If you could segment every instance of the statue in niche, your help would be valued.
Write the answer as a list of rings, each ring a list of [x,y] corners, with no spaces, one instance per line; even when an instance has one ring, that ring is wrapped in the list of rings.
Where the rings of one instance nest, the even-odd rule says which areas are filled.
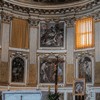
[[[88,57],[82,57],[79,61],[78,66],[79,66],[78,70],[79,68],[79,76],[78,74],[79,78],[85,78],[87,84],[88,83],[92,82],[92,62],[90,58]]]
[[[12,75],[11,73],[12,77],[11,82],[24,82],[24,60],[22,58],[18,57],[17,57],[13,59],[12,62]]]

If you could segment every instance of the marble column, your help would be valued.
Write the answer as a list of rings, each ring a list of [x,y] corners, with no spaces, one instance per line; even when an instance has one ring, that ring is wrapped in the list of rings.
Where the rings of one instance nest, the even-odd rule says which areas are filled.
[[[94,79],[95,83],[96,84],[100,84],[100,21],[96,22],[95,23],[95,76],[94,74],[95,80]]]
[[[9,37],[10,31],[10,27],[11,23],[10,25],[12,17],[13,16],[3,13],[2,13],[1,17],[2,15],[2,50],[1,57],[1,61],[6,62],[8,62],[8,58],[9,44]]]
[[[73,56],[74,58],[74,28],[67,28],[67,70],[66,68],[67,73],[67,77],[66,81],[67,79],[67,84],[73,84],[74,74],[74,63],[73,58],[74,60]]]
[[[36,64],[36,60],[37,46],[38,45],[37,41],[40,42],[37,40],[38,30],[38,24],[37,20],[33,19],[31,19],[29,20],[30,26],[30,64]]]
[[[37,41],[40,42],[36,39],[39,39],[37,38],[38,32],[38,24],[37,20],[33,19],[29,19],[30,31],[30,39],[29,44],[30,42],[30,49],[29,47],[30,53],[30,60],[29,73],[28,84],[31,86],[36,86],[37,84],[37,69],[38,69],[36,60],[37,58],[37,54],[36,56],[37,52]]]
[[[100,22],[96,22],[95,25],[95,58],[96,62],[100,62]]]

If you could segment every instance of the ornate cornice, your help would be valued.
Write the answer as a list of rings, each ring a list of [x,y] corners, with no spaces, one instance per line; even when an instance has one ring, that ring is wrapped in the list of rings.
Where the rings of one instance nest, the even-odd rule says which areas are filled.
[[[26,6],[26,7],[22,5],[23,6],[16,4],[12,4],[14,3],[9,2],[6,0],[3,1],[5,2],[0,2],[0,6],[1,12],[4,11],[4,12],[8,12],[13,15],[16,14],[18,14],[20,16],[25,15],[23,16],[28,16],[27,18],[31,26],[37,26],[38,23],[41,18],[45,19],[45,20],[49,21],[53,19],[54,21],[63,20],[66,22],[67,27],[71,27],[73,26],[76,19],[85,16],[85,17],[90,16],[94,17],[95,20],[99,20],[100,18],[100,0],[92,0],[87,2],[87,4],[85,1],[85,4],[82,4],[82,3],[78,5],[78,4],[74,6],[70,5],[68,7],[66,3],[66,8],[64,4],[64,8],[62,5],[62,8],[58,7],[60,8],[56,7],[55,9],[49,7],[47,10],[45,7],[43,7],[41,8],[37,6],[33,7],[35,6]],[[29,18],[28,17],[32,16],[30,17],[36,16],[37,18],[37,20]],[[10,19],[11,21],[11,16],[10,18],[8,17],[4,17],[7,19]],[[57,18],[58,17],[60,18]]]
[[[96,0],[93,0],[89,2],[88,3],[82,4],[75,6],[71,6],[71,7],[66,5],[66,7],[64,6],[63,8],[63,5],[61,9],[60,6],[58,9],[58,7],[54,9],[49,7],[48,5],[48,9],[44,8],[46,7],[38,8],[38,6],[34,7],[30,5],[32,7],[27,6],[29,7],[26,7],[22,6],[7,2],[8,1],[4,1],[2,4],[1,2],[2,8],[6,9],[4,8],[9,8],[7,9],[12,10],[28,14],[32,15],[32,14],[47,15],[62,15],[63,14],[64,15],[69,14],[70,15],[74,13],[76,13],[76,14],[80,12],[84,12],[85,10],[89,10],[93,11],[93,6],[95,9],[95,6],[100,6],[99,4],[100,2],[99,0],[94,1]]]

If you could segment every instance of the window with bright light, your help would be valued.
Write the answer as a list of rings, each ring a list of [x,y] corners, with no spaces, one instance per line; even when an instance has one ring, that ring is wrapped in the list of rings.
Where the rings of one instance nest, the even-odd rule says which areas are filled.
[[[75,26],[76,32],[76,42],[75,40],[76,45],[76,49],[89,48],[95,47],[94,46],[94,38],[93,25],[93,18],[92,18],[88,17],[90,18],[85,18],[77,20],[75,24],[77,25]]]

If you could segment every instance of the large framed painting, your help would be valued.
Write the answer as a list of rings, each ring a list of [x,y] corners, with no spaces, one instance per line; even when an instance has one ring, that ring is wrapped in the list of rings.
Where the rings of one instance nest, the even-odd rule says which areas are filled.
[[[11,82],[22,82],[20,83],[24,82],[25,66],[24,68],[25,65],[24,60],[20,57],[16,57],[12,60],[12,64],[11,77]]]
[[[44,57],[46,56],[41,57],[43,56],[39,56],[38,59],[39,63],[38,61],[38,72],[39,70],[38,74],[39,72],[38,77],[38,83],[42,85],[46,85],[44,86],[49,85],[51,85],[49,84],[54,85],[55,81],[55,70],[56,66],[55,66],[57,63],[58,67],[58,85],[63,85],[65,82],[65,78],[64,77],[65,71],[64,73],[65,69],[65,62],[62,61],[66,58],[64,56],[60,56],[59,59],[62,60],[56,63],[57,58],[53,57],[55,56]]]
[[[42,21],[40,23],[39,38],[40,36],[39,40],[40,38],[39,47],[41,49],[49,49],[47,48],[53,49],[57,49],[55,48],[59,49],[63,49],[65,46],[65,23],[63,21],[57,22],[51,22],[53,21],[46,23],[48,22]]]
[[[18,52],[16,54],[16,52],[10,55],[10,74],[9,83],[12,84],[21,85],[25,85],[26,83],[27,75],[26,70],[27,72],[27,58],[26,60],[27,55],[22,54]]]
[[[80,56],[77,58],[76,63],[76,77],[79,78],[85,78],[86,84],[89,84],[87,85],[92,84],[94,83],[94,75],[93,77],[94,73],[93,75],[94,71],[93,73],[94,69],[94,60],[93,56],[89,55],[85,54],[87,55]]]
[[[85,79],[82,79],[78,78],[80,79],[75,79],[73,82],[73,94],[76,95],[84,95],[85,93]]]

